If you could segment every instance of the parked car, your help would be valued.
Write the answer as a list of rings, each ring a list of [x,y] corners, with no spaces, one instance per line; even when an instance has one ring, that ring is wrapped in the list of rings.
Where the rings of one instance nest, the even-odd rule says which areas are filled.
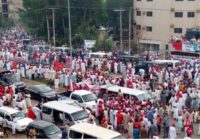
[[[52,100],[54,100],[56,96],[56,92],[52,89],[49,87],[45,85],[32,85],[34,86],[30,86],[26,88],[25,87],[25,92],[26,94],[30,94],[32,99],[39,100],[43,99],[47,99],[51,101]]]
[[[0,122],[2,122],[4,118],[5,119],[6,119],[8,123],[8,128],[11,128],[12,130],[12,125],[15,124],[16,128],[16,129],[18,132],[22,132],[25,131],[29,123],[33,121],[33,120],[27,117],[26,117],[24,113],[18,110],[14,109],[10,107],[8,107],[2,106],[4,107],[0,107]]]
[[[91,112],[95,112],[97,110],[96,103],[95,101],[97,100],[97,96],[93,93],[89,91],[85,90],[77,90],[75,91],[74,91],[68,94],[66,94],[66,96],[73,100],[77,101],[77,102],[80,106],[85,108],[91,111]]]
[[[10,71],[4,71],[0,72],[0,84],[4,87],[7,85],[11,86],[13,89],[13,90],[16,89],[24,89],[26,86],[24,82],[19,79]]]
[[[55,139],[60,139],[62,135],[62,132],[60,128],[58,128],[55,124],[41,120],[36,120],[32,122],[27,126],[26,133],[28,133],[30,128],[34,128],[36,131],[36,138],[40,138]]]

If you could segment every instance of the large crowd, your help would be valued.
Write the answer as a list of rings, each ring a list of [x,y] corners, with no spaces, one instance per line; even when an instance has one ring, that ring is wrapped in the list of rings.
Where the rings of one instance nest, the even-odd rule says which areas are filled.
[[[27,78],[31,80],[38,79],[44,79],[57,90],[61,87],[63,87],[68,91],[78,90],[81,89],[90,90],[96,94],[99,98],[96,102],[97,111],[89,113],[88,123],[98,124],[106,128],[116,130],[123,134],[128,134],[128,138],[152,138],[156,137],[167,138],[178,138],[181,133],[185,134],[184,138],[191,138],[195,130],[200,136],[200,73],[200,63],[199,59],[184,60],[180,60],[181,65],[174,68],[165,67],[161,67],[154,65],[149,69],[148,76],[146,71],[141,69],[137,73],[135,68],[137,64],[134,62],[126,62],[118,60],[115,55],[104,57],[86,57],[82,55],[81,51],[72,57],[68,56],[68,54],[62,51],[56,52],[52,51],[44,52],[37,50],[29,51],[25,51],[22,49],[23,43],[22,39],[30,36],[21,28],[14,28],[7,31],[1,31],[0,44],[0,68],[13,72],[18,79]],[[23,110],[27,115],[33,119],[40,119],[40,111],[43,101],[39,102],[37,106],[31,106],[30,95],[26,95],[21,91],[16,91],[15,89],[8,86],[5,88],[0,85],[0,93],[5,93],[0,100],[0,106],[10,106]],[[111,84],[149,92],[154,98],[153,100],[147,100],[139,101],[134,98],[130,98],[124,95],[120,90],[117,96],[106,96],[106,91],[100,90],[100,86],[110,84]],[[43,41],[34,40],[31,45],[40,44]],[[148,56],[151,60],[156,59],[156,57],[148,52]],[[192,125],[199,123],[199,127],[196,131]]]

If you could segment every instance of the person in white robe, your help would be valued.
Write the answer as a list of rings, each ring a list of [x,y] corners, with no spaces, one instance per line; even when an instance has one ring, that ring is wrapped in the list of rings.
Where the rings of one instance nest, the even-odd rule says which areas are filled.
[[[133,123],[134,122],[130,121],[128,123],[128,138],[132,139],[133,137]]]
[[[21,101],[22,105],[22,109],[25,114],[27,114],[28,111],[27,106],[25,99],[24,99]]]
[[[25,69],[22,65],[20,68],[21,75],[24,79],[25,77]]]
[[[176,119],[178,118],[179,104],[178,100],[175,100],[177,101],[173,104],[174,112],[173,118]]]
[[[114,71],[116,75],[118,72],[118,63],[116,61],[114,64]]]
[[[115,121],[114,116],[114,110],[112,108],[110,111],[110,116],[109,114],[110,118],[110,123],[113,127],[114,125],[114,119]]]
[[[31,96],[30,94],[26,94],[25,97],[25,99],[27,107],[28,108],[32,106],[31,103],[31,98],[30,100]]]
[[[54,81],[55,89],[58,90],[59,86],[59,78],[55,78]]]
[[[41,110],[37,107],[32,107],[32,109],[36,117],[36,120],[41,120]]]
[[[169,132],[169,139],[176,139],[177,135],[176,134],[176,129],[174,123],[171,127],[170,125]]]

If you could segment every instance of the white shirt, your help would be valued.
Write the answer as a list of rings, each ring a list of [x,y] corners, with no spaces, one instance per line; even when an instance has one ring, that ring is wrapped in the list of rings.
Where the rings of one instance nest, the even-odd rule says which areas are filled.
[[[171,139],[175,139],[176,137],[176,131],[175,127],[171,126],[169,129],[169,138]]]

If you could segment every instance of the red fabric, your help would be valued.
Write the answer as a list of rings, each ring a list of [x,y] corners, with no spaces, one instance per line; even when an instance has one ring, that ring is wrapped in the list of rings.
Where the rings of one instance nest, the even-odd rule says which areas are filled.
[[[33,113],[31,106],[28,111],[27,116],[28,117],[34,120],[35,118],[35,116],[34,111]]]
[[[192,135],[193,131],[191,127],[188,127],[186,131],[187,135],[190,136]]]
[[[64,64],[59,62],[59,60],[57,58],[54,63],[54,69],[57,71],[62,70],[64,68]]]
[[[134,125],[135,128],[140,128],[140,122],[135,122]]]
[[[70,86],[66,86],[66,92],[70,91]]]
[[[89,87],[85,84],[83,87],[84,90],[88,90],[89,92]]]
[[[117,124],[122,124],[123,120],[123,116],[121,112],[118,112],[116,116],[117,116]]]
[[[103,116],[103,111],[102,107],[98,107],[98,114],[99,116]]]
[[[130,81],[132,80],[128,80],[127,82],[127,86],[128,88],[132,88],[133,86],[132,82]]]
[[[72,84],[73,90],[79,90],[79,86],[75,83],[73,82]]]
[[[172,44],[175,50],[182,51],[182,42],[172,42]]]
[[[12,88],[9,86],[8,87],[8,92],[12,97],[14,93]]]
[[[6,93],[5,92],[4,88],[0,85],[0,96],[2,96]]]
[[[15,61],[13,61],[12,66],[13,69],[17,69],[17,62]]]

